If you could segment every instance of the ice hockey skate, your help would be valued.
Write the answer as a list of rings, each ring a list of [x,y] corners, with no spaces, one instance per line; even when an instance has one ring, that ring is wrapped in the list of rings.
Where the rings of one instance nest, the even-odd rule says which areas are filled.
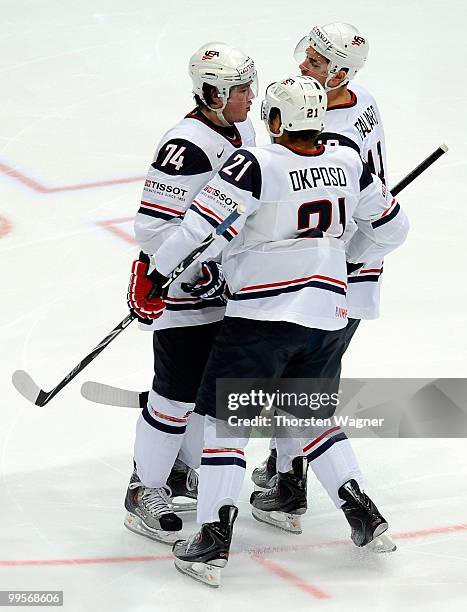
[[[176,569],[194,579],[212,587],[219,587],[221,578],[220,571],[227,564],[234,525],[238,512],[238,507],[225,505],[219,509],[219,521],[202,525],[200,531],[196,533],[188,540],[178,540],[173,547],[173,552],[176,558],[174,562]]]
[[[175,463],[167,480],[167,484],[171,491],[170,506],[173,512],[180,512],[196,511],[197,506],[198,478],[196,471],[191,468],[179,459],[176,459]]]
[[[361,491],[356,481],[351,479],[339,488],[338,493],[340,498],[346,502],[342,505],[342,509],[351,527],[351,538],[355,545],[377,553],[394,551],[397,547],[387,534],[388,524],[375,505],[369,497]]]
[[[147,537],[153,540],[172,545],[177,539],[182,528],[182,521],[177,515],[173,513],[170,504],[170,488],[166,486],[158,488],[147,488],[140,481],[135,470],[131,477],[125,500],[125,506],[127,513],[123,524],[133,532]]]
[[[273,487],[264,492],[254,491],[251,496],[250,501],[252,514],[255,519],[291,533],[300,534],[302,530],[300,517],[307,511],[307,485],[306,481],[307,465],[306,457],[296,457],[292,463],[293,473],[277,473],[276,481]]]
[[[275,483],[275,477],[277,473],[276,463],[277,461],[277,453],[276,449],[271,449],[269,455],[260,467],[254,469],[251,478],[255,486],[255,490],[264,490],[273,487]]]

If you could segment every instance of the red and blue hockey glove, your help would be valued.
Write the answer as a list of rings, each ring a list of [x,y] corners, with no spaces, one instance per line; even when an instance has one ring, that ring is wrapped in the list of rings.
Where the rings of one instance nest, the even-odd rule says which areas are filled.
[[[202,263],[201,271],[203,275],[194,283],[182,283],[181,287],[184,292],[188,293],[194,297],[206,300],[211,300],[219,298],[223,298],[225,301],[224,295],[226,284],[221,264],[214,261],[208,261]]]
[[[135,260],[132,265],[131,273],[127,296],[128,305],[130,309],[136,316],[140,322],[147,324],[151,324],[153,320],[158,319],[162,314],[165,308],[165,302],[159,296],[148,299],[148,295],[152,290],[155,284],[157,286],[162,284],[163,277],[155,270],[148,276],[149,264],[149,258],[145,253],[140,253],[139,259]]]

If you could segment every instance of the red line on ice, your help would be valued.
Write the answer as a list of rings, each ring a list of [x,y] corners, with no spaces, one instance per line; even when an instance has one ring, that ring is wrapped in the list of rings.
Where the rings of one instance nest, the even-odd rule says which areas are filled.
[[[274,574],[286,580],[291,583],[299,589],[305,592],[315,598],[320,599],[326,599],[331,597],[328,594],[302,579],[288,570],[270,560],[254,554],[250,557],[255,560],[258,564],[264,567]]]
[[[118,237],[131,244],[135,245],[137,243],[132,236],[118,227],[118,223],[124,223],[130,221],[134,221],[134,217],[127,217],[123,218],[113,219],[101,221],[96,221],[96,223],[112,233]]]
[[[88,558],[66,559],[26,560],[8,560],[0,561],[0,566],[12,567],[17,566],[35,566],[39,565],[43,566],[52,565],[74,565],[97,564],[116,563],[139,562],[166,560],[173,559],[173,555],[147,555],[149,556],[115,557],[104,557]]]
[[[36,565],[61,565],[84,564],[120,563],[135,562],[160,561],[173,559],[172,555],[149,555],[151,556],[111,557],[102,557],[70,559],[0,560],[0,567],[6,567]],[[231,555],[236,555],[248,553],[251,555],[260,555],[287,552],[292,552],[302,550],[309,550],[325,548],[342,545],[351,545],[350,539],[341,539],[324,542],[308,544],[303,544],[287,546],[257,547],[249,549],[232,552]],[[451,533],[463,531],[467,531],[467,524],[463,524],[431,528],[414,531],[402,532],[395,534],[391,533],[392,539],[407,539],[432,536],[438,534]]]
[[[86,182],[56,187],[49,187],[30,177],[18,170],[4,163],[0,162],[0,172],[1,172],[10,177],[15,179],[27,187],[39,193],[55,193],[60,192],[80,190],[106,186],[111,185],[124,184],[132,182],[144,180],[145,176],[140,176],[91,182]]]
[[[12,227],[11,223],[5,217],[1,216],[0,217],[0,238],[2,238],[8,234],[11,231]]]

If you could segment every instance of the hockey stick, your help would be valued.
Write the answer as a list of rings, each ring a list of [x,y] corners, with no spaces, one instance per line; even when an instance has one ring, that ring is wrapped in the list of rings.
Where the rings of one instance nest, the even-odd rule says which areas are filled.
[[[130,313],[81,361],[50,391],[46,391],[40,388],[28,373],[23,370],[16,370],[12,376],[12,383],[19,393],[29,401],[38,406],[44,406],[56,395],[109,345],[136,317],[133,313]],[[243,206],[238,205],[236,210],[231,213],[215,230],[174,269],[161,289],[167,289],[172,282],[182,274],[219,236],[229,228],[244,211]],[[154,290],[150,292],[149,297],[153,297]]]
[[[148,391],[140,392],[128,390],[92,381],[86,381],[81,388],[81,393],[84,398],[90,401],[97,403],[122,407],[139,408],[143,408],[147,405]],[[397,195],[411,183],[445,153],[449,150],[446,144],[442,144],[394,186],[390,191],[393,196]]]
[[[396,196],[415,179],[421,174],[444,154],[449,150],[446,144],[442,144],[432,153],[424,160],[395,185],[390,191],[393,196]]]

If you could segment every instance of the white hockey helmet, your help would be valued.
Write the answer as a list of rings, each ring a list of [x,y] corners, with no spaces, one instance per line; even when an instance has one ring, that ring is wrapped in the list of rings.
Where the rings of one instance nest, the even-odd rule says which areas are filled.
[[[270,135],[274,137],[282,136],[284,130],[291,131],[311,130],[322,131],[324,127],[324,118],[327,107],[327,96],[323,87],[315,78],[308,76],[294,76],[271,84],[267,87],[261,110],[262,118]],[[269,126],[270,112],[272,108],[278,108],[281,115],[281,125],[278,133],[271,132]]]
[[[203,84],[206,83],[217,88],[218,94],[222,101],[223,105],[221,109],[214,109],[219,115],[226,106],[230,93],[231,88],[238,85],[250,84],[254,97],[258,90],[257,72],[253,60],[242,51],[230,45],[220,42],[208,42],[198,49],[189,60],[189,73],[193,83],[193,93],[199,96],[204,103],[210,108],[209,103],[204,99]]]
[[[322,26],[316,26],[305,36],[297,44],[294,54],[294,58],[299,63],[303,62],[307,49],[311,47],[329,60],[328,76],[324,86],[327,91],[346,85],[364,65],[369,51],[369,44],[367,39],[361,35],[353,25],[345,23],[332,23]],[[336,87],[330,88],[328,83],[341,69],[347,69],[347,78]]]

